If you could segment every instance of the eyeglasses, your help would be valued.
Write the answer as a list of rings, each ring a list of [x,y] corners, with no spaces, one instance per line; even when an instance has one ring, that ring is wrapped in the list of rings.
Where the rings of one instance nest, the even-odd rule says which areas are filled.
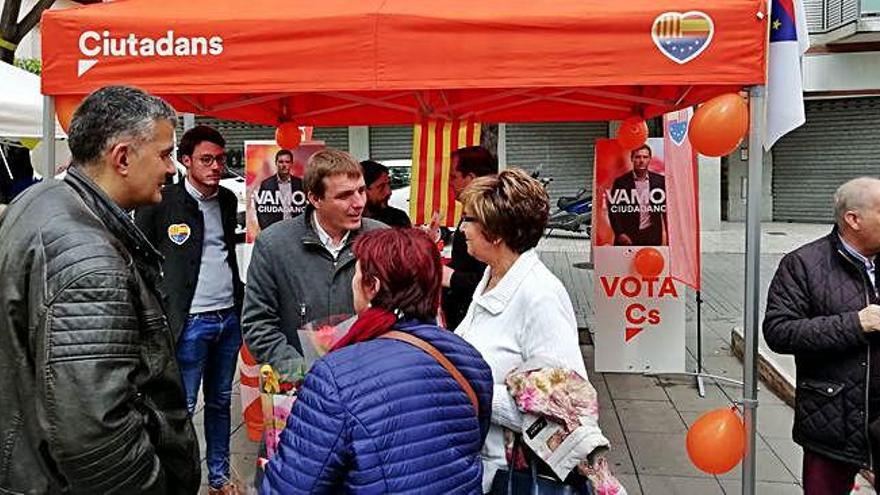
[[[221,166],[225,166],[227,159],[227,155],[223,154],[214,155],[208,154],[204,154],[197,157],[199,163],[205,166],[211,166],[215,162]]]

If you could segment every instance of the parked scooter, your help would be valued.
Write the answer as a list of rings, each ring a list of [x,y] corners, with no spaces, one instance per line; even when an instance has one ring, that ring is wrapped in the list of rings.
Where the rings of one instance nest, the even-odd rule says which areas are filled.
[[[540,164],[530,173],[531,177],[539,181],[545,190],[547,190],[549,186],[553,179],[552,177],[542,177],[541,172],[544,164]]]
[[[589,189],[583,189],[574,196],[563,196],[558,199],[556,209],[550,213],[547,226],[547,235],[549,236],[553,230],[558,229],[573,232],[585,232],[588,238],[591,234],[592,210],[592,197],[589,193]]]

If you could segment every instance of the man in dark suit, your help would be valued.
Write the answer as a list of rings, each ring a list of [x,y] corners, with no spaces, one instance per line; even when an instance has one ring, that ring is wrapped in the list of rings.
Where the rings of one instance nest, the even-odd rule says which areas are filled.
[[[258,224],[263,231],[270,225],[281,220],[295,217],[304,212],[306,207],[307,201],[302,184],[302,179],[292,174],[290,169],[293,165],[293,153],[286,149],[281,149],[276,153],[275,162],[277,173],[261,182],[255,198],[255,202]]]
[[[631,151],[632,171],[617,177],[606,195],[610,223],[614,234],[614,245],[625,246],[655,246],[667,244],[666,227],[666,202],[665,179],[664,175],[648,171],[652,156],[652,149],[646,144]]]

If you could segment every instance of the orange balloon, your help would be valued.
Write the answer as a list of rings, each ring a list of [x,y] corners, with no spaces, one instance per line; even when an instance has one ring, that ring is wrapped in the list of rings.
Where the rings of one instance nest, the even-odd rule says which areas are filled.
[[[295,148],[300,144],[302,136],[299,126],[292,122],[282,122],[276,129],[275,136],[276,142],[280,147],[291,150]]]
[[[81,95],[61,95],[55,97],[55,112],[60,125],[65,132],[65,133],[69,132],[69,127],[76,109],[77,109],[84,97]]]
[[[744,455],[746,443],[745,427],[742,420],[733,408],[720,408],[704,414],[697,419],[688,431],[686,438],[686,446],[688,455],[694,465],[699,469],[710,474],[720,474],[728,472],[738,464]]]
[[[655,278],[661,273],[666,263],[661,252],[655,248],[651,247],[640,248],[634,257],[633,262],[636,272],[645,278]]]
[[[719,157],[727,155],[734,151],[748,131],[749,127],[749,111],[747,101],[736,93],[730,93],[715,97],[706,102],[697,109],[689,125],[688,136],[694,149],[705,156]]]
[[[648,135],[648,129],[644,120],[636,117],[631,117],[624,120],[618,130],[617,137],[617,141],[623,150],[629,151],[642,146],[646,142]]]

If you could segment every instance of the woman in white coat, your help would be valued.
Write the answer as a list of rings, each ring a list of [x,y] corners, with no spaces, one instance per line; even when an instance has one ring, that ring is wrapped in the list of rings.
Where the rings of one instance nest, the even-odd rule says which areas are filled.
[[[492,369],[494,384],[491,425],[483,450],[483,491],[488,494],[496,471],[507,468],[503,428],[519,432],[522,425],[522,416],[507,390],[505,379],[509,372],[519,365],[536,357],[541,357],[561,367],[572,369],[586,379],[585,365],[579,347],[575,315],[569,296],[563,285],[540,260],[534,248],[542,236],[548,219],[549,201],[546,192],[540,183],[521,170],[510,168],[497,175],[475,179],[462,195],[464,217],[461,228],[467,241],[469,254],[488,265],[464,320],[454,331],[479,350]]]

